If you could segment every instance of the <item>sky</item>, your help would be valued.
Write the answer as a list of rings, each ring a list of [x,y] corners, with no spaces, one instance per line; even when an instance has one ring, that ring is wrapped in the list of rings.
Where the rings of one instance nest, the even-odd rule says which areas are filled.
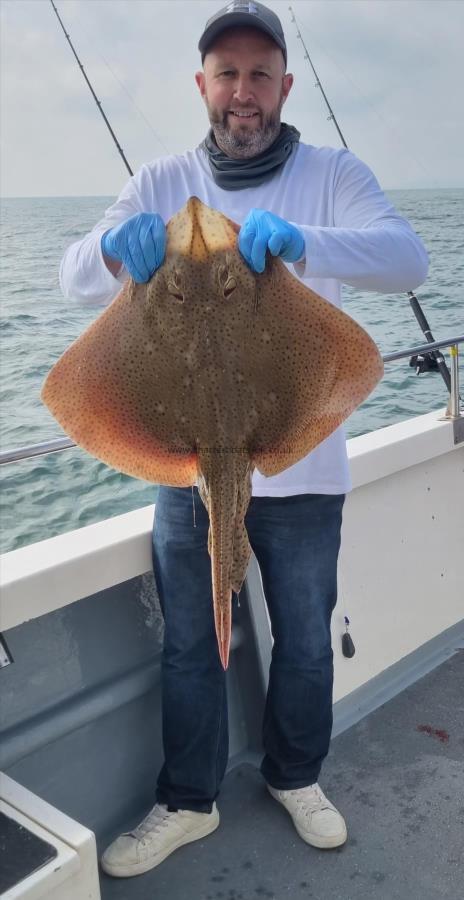
[[[292,6],[303,37],[349,147],[373,169],[383,188],[464,188],[464,119],[462,107],[462,65],[464,30],[464,0],[293,0]],[[127,172],[84,80],[48,0],[0,0],[1,75],[0,180],[2,196],[116,196],[127,180]],[[214,0],[56,0],[56,4],[91,82],[133,170],[152,159],[170,153],[180,153],[201,143],[209,125],[193,76],[201,66],[197,44],[207,19],[226,3]],[[296,79],[281,118],[299,128],[302,140],[310,144],[339,146],[339,139],[307,61],[288,8],[290,0],[266,3],[279,15],[286,35],[289,67]]]

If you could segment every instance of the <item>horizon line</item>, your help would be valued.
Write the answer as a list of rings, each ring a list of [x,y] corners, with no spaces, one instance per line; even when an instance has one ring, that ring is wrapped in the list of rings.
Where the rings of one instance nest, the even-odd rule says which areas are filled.
[[[117,198],[118,194],[106,193],[104,194],[53,194],[43,195],[45,194],[33,195],[28,194],[22,195],[0,195],[0,200],[25,199],[92,199]],[[382,187],[383,192],[394,191],[428,191],[447,190],[451,191],[456,190],[464,190],[464,183],[463,185],[447,186],[438,186],[404,187]]]

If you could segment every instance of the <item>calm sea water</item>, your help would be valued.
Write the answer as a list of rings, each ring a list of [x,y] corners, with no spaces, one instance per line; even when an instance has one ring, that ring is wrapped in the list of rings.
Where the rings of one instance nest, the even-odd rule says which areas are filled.
[[[57,358],[101,311],[67,304],[62,297],[58,282],[58,265],[65,247],[85,234],[101,216],[113,198],[91,198],[11,199],[2,201],[1,264],[2,283],[0,428],[2,449],[40,441],[63,434],[40,400],[40,390],[45,376]],[[156,498],[156,487],[122,475],[106,467],[78,449],[3,466],[0,471],[1,505],[0,551],[4,552],[150,503]],[[390,191],[391,202],[407,217],[423,239],[431,257],[430,273],[425,286],[417,292],[436,339],[463,332],[464,251],[462,225],[464,218],[464,190]],[[446,405],[445,387],[438,373],[417,377],[406,361],[390,364],[380,385],[347,422],[347,435],[354,436]],[[383,295],[344,288],[345,310],[365,327],[384,353],[424,341],[405,295]]]

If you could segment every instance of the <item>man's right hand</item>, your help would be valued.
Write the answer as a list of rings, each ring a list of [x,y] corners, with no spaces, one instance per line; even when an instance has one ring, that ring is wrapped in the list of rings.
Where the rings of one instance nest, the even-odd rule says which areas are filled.
[[[153,213],[139,213],[117,226],[104,233],[101,239],[102,254],[110,260],[116,260],[123,264],[135,281],[139,283],[147,282],[163,262],[166,248],[166,229],[163,221],[159,214]]]

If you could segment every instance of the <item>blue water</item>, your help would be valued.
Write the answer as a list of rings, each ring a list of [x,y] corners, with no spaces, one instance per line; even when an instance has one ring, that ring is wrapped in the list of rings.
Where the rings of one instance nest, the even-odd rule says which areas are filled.
[[[63,434],[40,400],[41,384],[56,359],[101,311],[67,304],[62,297],[58,282],[59,261],[66,246],[86,233],[101,216],[113,198],[77,198],[11,199],[2,202],[1,244],[2,310],[0,329],[0,421],[2,449],[45,440]],[[122,475],[101,464],[79,449],[3,466],[0,471],[1,501],[0,548],[2,552],[148,504],[154,501],[157,487]],[[407,217],[423,239],[432,260],[427,284],[417,292],[436,339],[464,331],[463,289],[464,283],[464,190],[415,190],[388,192],[393,204]],[[347,422],[347,436],[354,436],[446,405],[445,387],[438,373],[417,378],[407,361],[390,364],[380,385]],[[384,353],[424,341],[405,295],[383,295],[344,288],[344,309],[365,327]]]

